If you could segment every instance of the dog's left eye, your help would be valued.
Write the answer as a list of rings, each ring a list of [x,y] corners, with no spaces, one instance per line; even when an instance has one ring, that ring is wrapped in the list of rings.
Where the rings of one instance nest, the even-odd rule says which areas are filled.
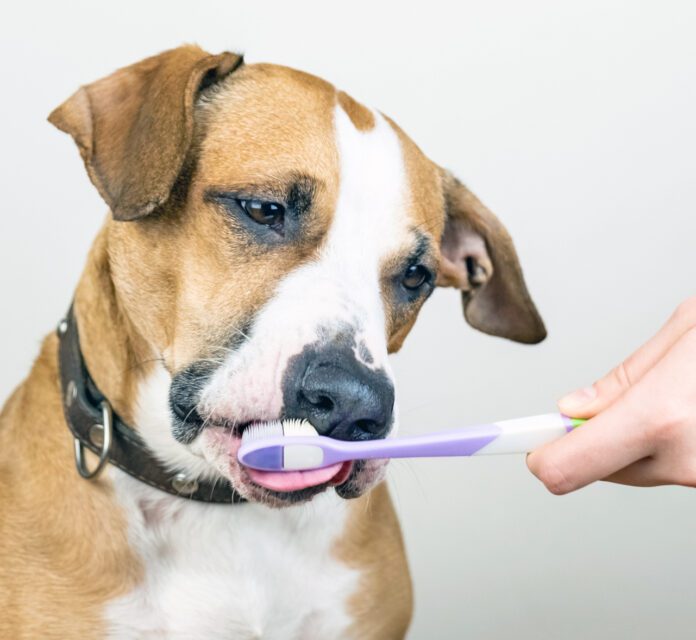
[[[425,284],[430,278],[430,273],[425,266],[417,264],[409,266],[402,279],[402,283],[404,287],[410,290],[416,290]]]
[[[255,199],[238,199],[237,202],[240,207],[251,219],[259,224],[272,227],[281,227],[284,221],[285,207],[279,203],[263,201]]]

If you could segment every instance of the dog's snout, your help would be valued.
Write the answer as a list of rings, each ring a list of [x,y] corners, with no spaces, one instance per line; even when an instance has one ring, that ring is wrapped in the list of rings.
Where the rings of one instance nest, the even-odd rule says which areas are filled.
[[[351,352],[349,357],[342,349],[340,354],[334,350],[325,350],[302,357],[286,380],[284,413],[290,417],[304,418],[310,421],[320,434],[344,440],[358,440],[384,437],[391,427],[394,401],[394,388],[384,371],[370,369],[357,361]]]

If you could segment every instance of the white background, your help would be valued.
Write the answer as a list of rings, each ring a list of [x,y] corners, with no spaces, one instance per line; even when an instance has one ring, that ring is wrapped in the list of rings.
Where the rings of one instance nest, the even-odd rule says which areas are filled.
[[[528,283],[551,333],[540,347],[524,347],[475,333],[463,323],[456,293],[439,291],[427,305],[403,351],[395,358],[404,432],[413,433],[552,410],[557,396],[602,374],[654,332],[680,300],[696,292],[696,82],[696,4],[689,2],[521,2],[485,1],[405,3],[369,2],[119,2],[17,2],[5,6],[0,24],[0,126],[2,131],[0,222],[0,398],[4,398],[26,373],[42,338],[67,307],[91,241],[103,218],[105,207],[89,183],[72,142],[45,122],[48,112],[82,84],[160,50],[193,40],[214,53],[224,49],[245,51],[248,61],[270,61],[297,67],[327,78],[364,102],[392,116],[432,158],[455,171],[506,222],[520,252]],[[695,637],[696,624],[696,492],[678,487],[641,490],[601,484],[566,497],[552,497],[528,472],[521,457],[393,463],[390,480],[406,538],[416,589],[416,612],[410,638],[642,639]]]

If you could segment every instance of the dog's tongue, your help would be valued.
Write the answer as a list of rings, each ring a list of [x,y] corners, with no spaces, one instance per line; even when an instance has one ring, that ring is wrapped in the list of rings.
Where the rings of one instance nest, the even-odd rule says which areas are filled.
[[[344,465],[341,462],[324,468],[304,471],[287,471],[277,472],[263,471],[247,468],[248,473],[253,482],[267,489],[280,492],[288,492],[297,491],[309,487],[327,483],[339,475]]]

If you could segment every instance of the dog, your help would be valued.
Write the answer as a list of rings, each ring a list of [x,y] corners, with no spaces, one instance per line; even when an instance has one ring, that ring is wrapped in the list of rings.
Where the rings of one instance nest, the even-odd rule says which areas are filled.
[[[303,417],[321,434],[345,440],[384,438],[396,434],[395,391],[387,356],[400,348],[424,302],[437,285],[461,289],[465,319],[478,330],[527,344],[544,339],[545,327],[527,290],[512,241],[501,223],[462,183],[430,160],[389,117],[366,107],[322,79],[278,65],[252,64],[232,52],[212,55],[195,46],[182,46],[126,67],[79,90],[50,114],[49,121],[74,139],[91,180],[110,210],[92,247],[69,313],[46,339],[28,377],[9,398],[0,417],[0,631],[1,638],[303,638],[402,638],[408,629],[412,606],[411,582],[399,525],[384,482],[385,461],[347,463],[325,472],[294,472],[279,490],[277,475],[244,469],[236,459],[242,433],[250,423]]]

